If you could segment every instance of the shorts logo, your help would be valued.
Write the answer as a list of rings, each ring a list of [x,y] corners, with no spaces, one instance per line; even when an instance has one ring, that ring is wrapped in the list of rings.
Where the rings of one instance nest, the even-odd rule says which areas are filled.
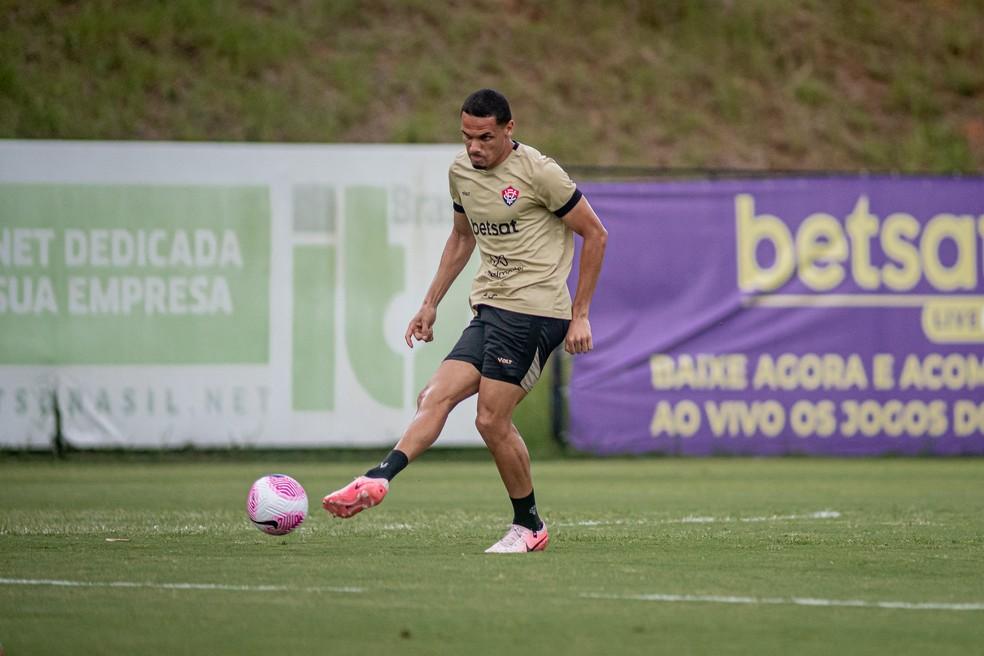
[[[501,364],[508,365],[510,365],[514,362],[510,359],[509,359],[501,357],[496,357],[497,361]]]
[[[507,206],[512,206],[518,199],[521,193],[511,185],[501,191],[502,198]]]

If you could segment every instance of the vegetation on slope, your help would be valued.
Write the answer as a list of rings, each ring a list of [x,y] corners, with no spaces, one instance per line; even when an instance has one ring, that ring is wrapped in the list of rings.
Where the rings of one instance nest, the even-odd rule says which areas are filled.
[[[294,1],[170,0],[166,2],[95,0],[4,0],[0,22],[0,138],[136,139],[307,142],[445,142],[457,140],[457,111],[466,93],[481,86],[497,87],[513,100],[518,136],[570,165],[597,165],[967,172],[984,170],[984,0],[634,0],[579,2],[572,0],[372,0]]]

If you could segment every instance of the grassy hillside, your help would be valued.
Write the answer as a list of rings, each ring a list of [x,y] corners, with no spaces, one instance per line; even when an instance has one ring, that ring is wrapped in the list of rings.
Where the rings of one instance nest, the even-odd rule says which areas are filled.
[[[3,0],[0,7],[0,138],[158,139],[344,142],[445,142],[457,140],[457,111],[464,96],[476,87],[495,86],[512,98],[519,136],[569,165],[984,171],[984,0],[626,0],[588,3],[571,0],[413,0],[253,1],[208,0],[131,1]]]

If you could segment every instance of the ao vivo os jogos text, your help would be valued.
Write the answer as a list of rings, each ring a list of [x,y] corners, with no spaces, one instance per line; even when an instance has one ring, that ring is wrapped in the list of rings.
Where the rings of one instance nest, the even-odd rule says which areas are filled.
[[[653,354],[650,359],[651,388],[664,393],[686,391],[692,394],[758,391],[781,392],[784,399],[694,400],[658,400],[650,425],[652,437],[691,437],[706,424],[715,437],[779,436],[788,428],[796,437],[877,436],[939,437],[950,434],[960,437],[984,434],[984,402],[980,402],[980,390],[984,388],[984,357],[973,354],[909,354],[901,357],[888,353],[874,353],[867,362],[859,353],[760,354],[752,364],[747,354]],[[816,398],[818,392],[839,392],[840,400]],[[891,398],[893,391],[905,393],[906,397],[927,392],[927,398]],[[928,398],[934,392],[952,397],[966,391],[969,398]],[[797,391],[809,391],[812,398],[794,398]],[[872,390],[879,392],[880,399],[863,397]]]

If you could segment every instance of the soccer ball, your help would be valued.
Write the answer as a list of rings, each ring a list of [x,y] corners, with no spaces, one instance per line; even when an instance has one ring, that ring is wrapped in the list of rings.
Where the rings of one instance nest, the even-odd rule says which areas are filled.
[[[247,499],[247,511],[249,518],[258,530],[271,535],[284,535],[291,532],[301,524],[307,516],[308,502],[306,493],[302,486],[292,477],[282,474],[270,474],[257,479],[251,487]]]

